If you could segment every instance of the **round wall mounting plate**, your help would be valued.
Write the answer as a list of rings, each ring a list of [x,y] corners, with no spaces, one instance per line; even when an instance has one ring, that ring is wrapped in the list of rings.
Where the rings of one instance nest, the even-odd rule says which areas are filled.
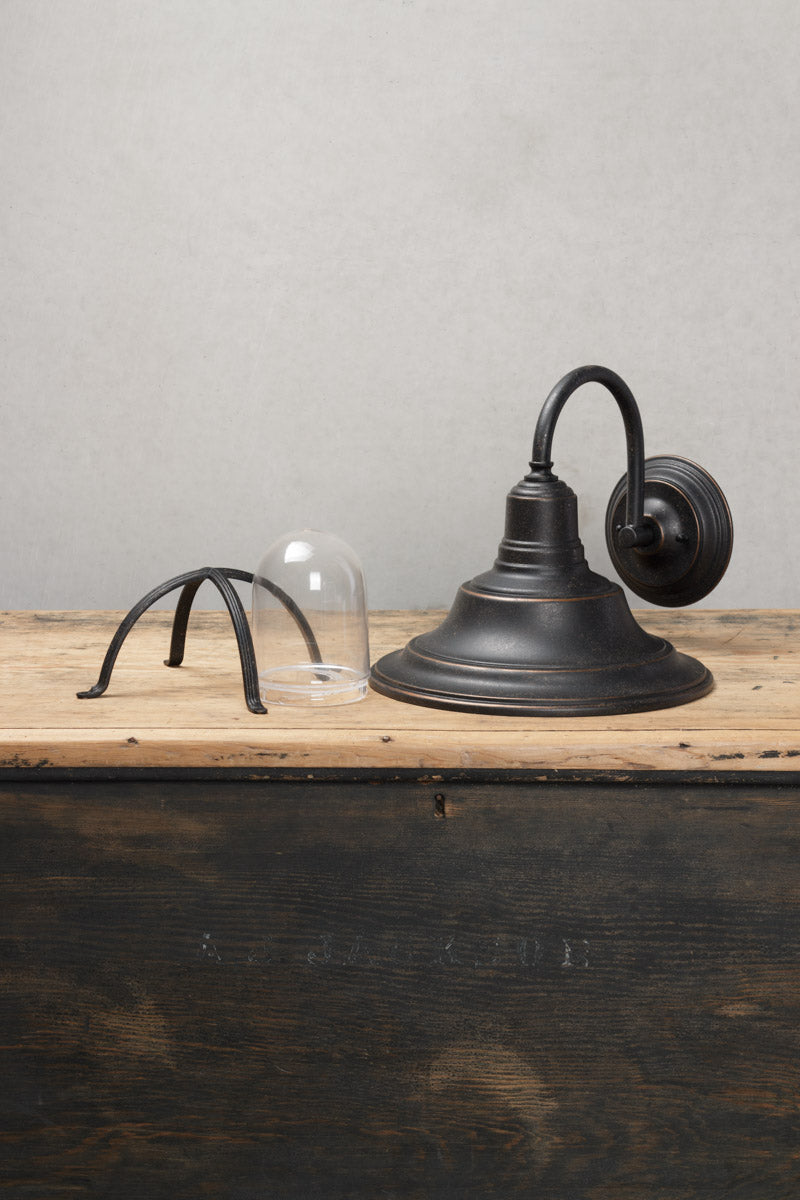
[[[672,607],[689,605],[703,598],[720,582],[729,562],[733,539],[733,526],[728,504],[718,484],[702,467],[687,459],[676,456],[657,456],[644,460],[644,514],[657,526],[658,536],[651,546],[627,549],[619,548],[616,531],[625,524],[627,475],[618,482],[610,498],[606,515],[606,540],[611,559],[624,584],[644,600],[661,606]]]

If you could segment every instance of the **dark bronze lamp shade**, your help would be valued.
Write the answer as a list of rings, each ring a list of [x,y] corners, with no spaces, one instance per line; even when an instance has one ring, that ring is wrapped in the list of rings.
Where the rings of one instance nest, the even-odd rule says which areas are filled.
[[[625,421],[629,470],[612,495],[607,514],[607,538],[612,560],[627,586],[652,603],[675,606],[694,602],[714,588],[727,567],[732,543],[732,522],[724,496],[708,473],[684,459],[663,456],[645,461],[641,421],[635,401],[624,380],[604,367],[584,367],[565,376],[546,399],[535,431],[531,471],[507,495],[505,532],[494,567],[461,586],[445,622],[378,661],[372,669],[370,686],[385,695],[412,703],[466,711],[539,716],[609,714],[670,707],[701,698],[714,684],[708,669],[661,638],[646,633],[633,618],[621,587],[588,569],[578,532],[576,496],[552,471],[551,442],[557,417],[572,391],[590,380],[604,384],[616,399]]]

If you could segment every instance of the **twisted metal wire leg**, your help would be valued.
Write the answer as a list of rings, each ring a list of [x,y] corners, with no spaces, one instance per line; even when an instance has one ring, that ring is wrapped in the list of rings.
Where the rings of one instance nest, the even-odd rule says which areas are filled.
[[[188,623],[194,597],[202,584],[208,576],[204,573],[203,577],[185,584],[178,601],[174,616],[169,653],[168,658],[164,660],[164,664],[169,667],[179,667],[183,661]]]
[[[270,580],[263,576],[255,577],[251,574],[232,570],[227,570],[223,572],[231,577],[245,580],[256,583],[275,596],[295,621],[304,640],[311,663],[323,663],[323,658],[318,643],[309,622],[300,608],[288,593]]]
[[[198,580],[197,586],[209,577],[210,567],[184,573],[169,580],[150,591],[133,607],[120,624],[107,650],[97,683],[88,690],[77,693],[78,698],[95,698],[101,696],[107,689],[116,659],[127,636],[141,615],[154,603],[173,590]]]
[[[222,570],[214,568],[209,571],[208,578],[219,590],[227,606],[235,631],[240,658],[245,696],[248,709],[254,713],[264,713],[268,711],[262,703],[259,695],[258,678],[254,648],[248,620],[240,599],[233,586]]]

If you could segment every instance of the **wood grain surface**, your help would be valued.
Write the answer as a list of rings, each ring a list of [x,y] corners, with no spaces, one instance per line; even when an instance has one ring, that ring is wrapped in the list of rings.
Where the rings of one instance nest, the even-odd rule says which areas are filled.
[[[710,666],[717,684],[710,696],[678,708],[622,716],[569,718],[495,717],[447,712],[399,703],[373,693],[360,703],[326,710],[273,707],[267,716],[250,715],[244,704],[235,643],[226,614],[198,612],[191,617],[185,665],[172,671],[163,666],[169,642],[170,613],[148,613],[123,646],[107,695],[95,700],[77,700],[75,693],[92,685],[121,613],[8,613],[0,616],[0,654],[4,666],[0,688],[0,769],[246,769],[313,773],[320,770],[437,772],[474,770],[746,772],[775,773],[800,769],[800,613],[767,611],[649,611],[636,614],[644,626]],[[371,614],[372,660],[440,621],[442,613],[430,612]]]
[[[800,1194],[798,1067],[800,1060],[800,864],[797,817],[800,789],[737,786],[463,785],[462,786],[269,783],[21,783],[2,789],[1,908],[0,1193],[9,1197],[228,1200],[477,1200],[546,1197],[550,1200],[793,1200]]]

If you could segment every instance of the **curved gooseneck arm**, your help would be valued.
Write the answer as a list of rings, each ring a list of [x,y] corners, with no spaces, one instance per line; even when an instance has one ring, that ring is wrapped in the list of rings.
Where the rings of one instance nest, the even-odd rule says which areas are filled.
[[[531,470],[549,472],[552,466],[551,451],[554,430],[558,417],[566,402],[576,389],[588,382],[601,383],[611,392],[621,411],[625,427],[627,450],[627,479],[626,524],[617,533],[620,546],[624,548],[641,547],[651,544],[656,532],[644,514],[644,441],[641,417],[632,392],[622,378],[608,368],[597,366],[585,366],[570,372],[557,383],[545,401],[538,419],[534,435]]]

